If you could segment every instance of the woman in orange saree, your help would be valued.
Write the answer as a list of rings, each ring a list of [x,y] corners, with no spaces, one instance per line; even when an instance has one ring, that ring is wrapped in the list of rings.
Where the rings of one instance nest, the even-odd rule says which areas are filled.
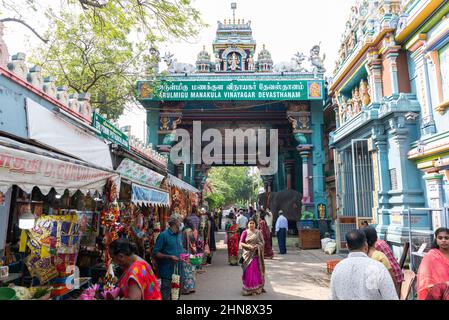
[[[431,250],[426,254],[421,263],[418,271],[417,282],[418,300],[425,300],[431,290],[432,287],[446,283],[449,281],[449,228],[440,228],[435,231],[435,239]]]
[[[236,219],[234,215],[232,215],[232,224],[228,230],[227,231],[227,242],[228,256],[228,260],[229,264],[233,266],[237,266],[238,265],[239,257],[239,230],[237,222],[236,224]]]

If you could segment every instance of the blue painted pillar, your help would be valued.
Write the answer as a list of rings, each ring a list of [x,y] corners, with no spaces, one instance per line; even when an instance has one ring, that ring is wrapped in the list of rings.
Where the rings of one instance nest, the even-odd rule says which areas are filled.
[[[376,151],[373,155],[375,162],[373,170],[374,179],[378,184],[377,204],[374,204],[378,206],[377,215],[377,230],[381,238],[385,239],[385,234],[390,224],[389,197],[388,193],[391,188],[390,183],[388,157],[388,147],[387,138],[381,126],[373,130],[372,138]],[[377,171],[376,168],[376,163],[377,165]]]
[[[188,183],[190,183],[190,170],[191,172],[190,166],[192,165],[188,164],[185,164],[185,169],[183,173],[183,180],[187,182]]]
[[[316,220],[319,218],[318,205],[323,204],[328,208],[327,197],[325,190],[325,186],[324,163],[325,159],[323,142],[324,138],[323,133],[323,125],[324,121],[323,108],[323,101],[314,101],[310,103],[312,130],[312,137],[311,141],[313,146],[312,161],[313,166],[312,170],[313,176],[313,190],[312,197],[315,209],[314,211]]]
[[[147,110],[147,140],[148,144],[152,143],[152,149],[157,150],[157,146],[159,143],[158,128],[159,130],[159,116],[160,112],[159,107],[158,105],[151,104]]]

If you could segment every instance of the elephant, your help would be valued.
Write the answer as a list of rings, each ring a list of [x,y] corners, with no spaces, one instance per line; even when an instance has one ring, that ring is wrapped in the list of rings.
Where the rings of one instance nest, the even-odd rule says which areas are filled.
[[[302,194],[295,190],[290,189],[286,189],[278,192],[271,192],[269,197],[269,201],[267,203],[267,194],[263,193],[259,194],[258,199],[259,206],[268,207],[273,214],[273,221],[277,220],[279,210],[283,211],[285,216],[289,222],[289,229],[296,230],[296,222],[300,220],[302,214],[301,210],[302,204]]]

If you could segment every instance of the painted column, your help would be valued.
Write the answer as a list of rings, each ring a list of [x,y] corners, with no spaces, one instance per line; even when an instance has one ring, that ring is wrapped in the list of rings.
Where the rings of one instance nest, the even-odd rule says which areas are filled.
[[[429,207],[434,208],[440,208],[444,205],[443,192],[443,181],[444,175],[437,173],[430,173],[423,176],[424,181],[425,180],[426,184],[427,196],[427,200]]]
[[[319,214],[317,206],[320,204],[324,204],[326,208],[328,207],[327,200],[327,196],[325,190],[325,183],[324,164],[325,160],[323,140],[324,142],[323,126],[324,118],[322,101],[311,102],[311,112],[312,134],[313,155],[312,159],[313,169],[312,168],[313,176],[313,194],[311,194],[315,208],[315,218],[319,218]]]
[[[368,61],[365,67],[368,73],[368,77],[370,89],[370,94],[372,102],[376,102],[378,103],[382,102],[383,97],[382,74],[382,61],[379,57],[379,53],[377,51],[373,51],[368,54]]]
[[[425,134],[432,134],[436,133],[436,129],[433,115],[434,111],[432,106],[437,105],[433,103],[432,98],[430,79],[429,72],[429,66],[433,63],[429,56],[426,55],[423,59],[424,84],[425,86],[425,96],[428,112],[428,118],[423,121],[423,125],[425,126],[424,131]]]
[[[292,173],[294,162],[293,160],[287,160],[285,161],[286,175],[286,187],[287,189],[291,189],[293,188],[292,181]]]
[[[422,121],[421,126],[422,134],[425,135],[432,134],[436,132],[435,124],[433,114],[432,104],[431,97],[431,92],[429,80],[429,76],[428,63],[431,63],[424,56],[423,51],[423,47],[421,46],[411,54],[411,57],[414,61],[415,65],[415,71],[416,77],[415,77],[417,96],[419,101],[421,105],[421,115]]]
[[[390,224],[389,199],[388,193],[391,188],[389,176],[388,147],[387,137],[384,130],[383,126],[380,125],[373,128],[372,133],[372,137],[373,143],[376,149],[376,154],[375,158],[376,164],[373,164],[373,172],[376,177],[377,175],[378,183],[378,206],[379,206],[377,214],[377,230],[379,233],[380,237],[384,238],[386,230]]]
[[[303,194],[302,203],[305,204],[309,204],[312,202],[311,197],[311,193],[310,195],[311,189],[309,175],[309,167],[308,162],[309,164],[310,151],[301,151],[300,153],[302,160],[302,168],[303,188]]]
[[[414,137],[411,131],[412,127],[408,128],[402,115],[389,120],[390,133],[389,150],[389,163],[390,169],[395,169],[395,173],[397,182],[397,189],[389,191],[390,216],[390,225],[388,229],[387,240],[399,245],[407,241],[409,225],[408,220],[408,208],[418,208],[423,207],[425,203],[421,186],[421,182],[416,165],[406,158],[409,150],[409,146]],[[413,232],[420,232],[424,236],[430,235],[429,217],[427,212],[423,211],[416,211],[411,214],[412,225],[411,226]]]
[[[159,127],[159,118],[160,112],[159,105],[155,106],[154,104],[151,104],[147,110],[147,143],[152,145],[152,149],[157,150],[157,147],[159,143],[158,131]]]
[[[397,48],[396,47],[390,51],[387,51],[386,56],[389,62],[390,66],[390,71],[389,69],[391,83],[392,95],[398,95],[399,93],[398,73],[397,72],[397,58],[399,55],[397,51],[396,52]]]

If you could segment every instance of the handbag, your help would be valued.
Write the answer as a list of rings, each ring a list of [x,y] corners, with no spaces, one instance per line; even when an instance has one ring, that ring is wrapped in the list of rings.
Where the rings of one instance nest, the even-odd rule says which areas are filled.
[[[239,264],[243,264],[244,260],[243,256],[241,256],[239,260]]]

